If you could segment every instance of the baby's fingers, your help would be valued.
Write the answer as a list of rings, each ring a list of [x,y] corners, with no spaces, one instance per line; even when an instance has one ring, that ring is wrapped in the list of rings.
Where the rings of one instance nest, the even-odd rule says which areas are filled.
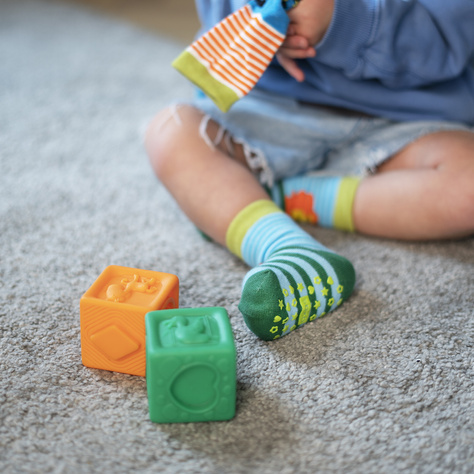
[[[302,70],[293,59],[284,55],[279,52],[276,55],[276,57],[281,66],[285,69],[287,73],[299,82],[304,81],[304,73]]]
[[[286,37],[279,50],[280,53],[287,57],[295,59],[302,59],[312,57],[316,55],[314,48],[310,46],[306,38],[300,35],[289,35]]]
[[[306,38],[300,35],[294,34],[287,34],[283,43],[284,48],[285,47],[299,49],[305,49],[309,47],[309,44]]]
[[[280,54],[288,58],[297,59],[304,59],[313,57],[317,54],[313,47],[309,47],[302,49],[298,49],[282,45],[279,50]]]

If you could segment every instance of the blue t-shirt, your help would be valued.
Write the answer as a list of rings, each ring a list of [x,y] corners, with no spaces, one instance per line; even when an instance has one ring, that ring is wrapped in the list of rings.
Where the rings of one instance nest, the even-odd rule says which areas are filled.
[[[305,74],[305,82],[297,83],[275,60],[258,83],[258,87],[307,102],[342,107],[396,120],[448,120],[474,125],[474,0],[335,0],[334,16],[326,35],[316,47],[317,57],[298,61]],[[247,0],[195,0],[204,31],[244,4]]]

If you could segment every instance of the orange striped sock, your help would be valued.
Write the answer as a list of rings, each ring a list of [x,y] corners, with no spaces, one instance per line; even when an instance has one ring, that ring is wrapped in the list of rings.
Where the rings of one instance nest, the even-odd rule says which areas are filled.
[[[232,104],[250,92],[270,63],[284,40],[289,23],[287,11],[298,3],[294,0],[253,0],[243,7],[225,18],[193,43],[173,62],[173,66],[211,98],[222,111],[227,112]]]

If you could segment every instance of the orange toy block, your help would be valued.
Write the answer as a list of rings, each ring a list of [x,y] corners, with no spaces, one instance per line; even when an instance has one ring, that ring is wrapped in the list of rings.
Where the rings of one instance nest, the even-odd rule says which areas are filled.
[[[80,303],[81,345],[83,364],[88,367],[142,376],[146,375],[146,347],[145,314],[154,310],[179,308],[179,281],[177,276],[171,274],[118,266],[108,266],[82,297]]]

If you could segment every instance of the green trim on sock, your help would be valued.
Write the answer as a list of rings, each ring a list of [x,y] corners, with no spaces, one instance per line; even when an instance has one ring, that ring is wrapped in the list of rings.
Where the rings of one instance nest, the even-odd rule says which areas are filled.
[[[354,198],[360,182],[360,178],[352,177],[345,177],[341,181],[334,211],[334,228],[341,230],[352,232],[355,232],[355,228],[352,213]]]
[[[226,86],[212,76],[204,65],[189,52],[184,50],[172,63],[172,66],[197,86],[210,97],[223,112],[227,112],[235,101],[239,100],[239,95],[230,88]]]
[[[226,235],[226,245],[231,252],[242,259],[241,246],[244,238],[246,234],[256,221],[265,216],[277,212],[281,212],[281,210],[273,201],[261,199],[252,203],[246,207],[235,216],[228,229]]]

